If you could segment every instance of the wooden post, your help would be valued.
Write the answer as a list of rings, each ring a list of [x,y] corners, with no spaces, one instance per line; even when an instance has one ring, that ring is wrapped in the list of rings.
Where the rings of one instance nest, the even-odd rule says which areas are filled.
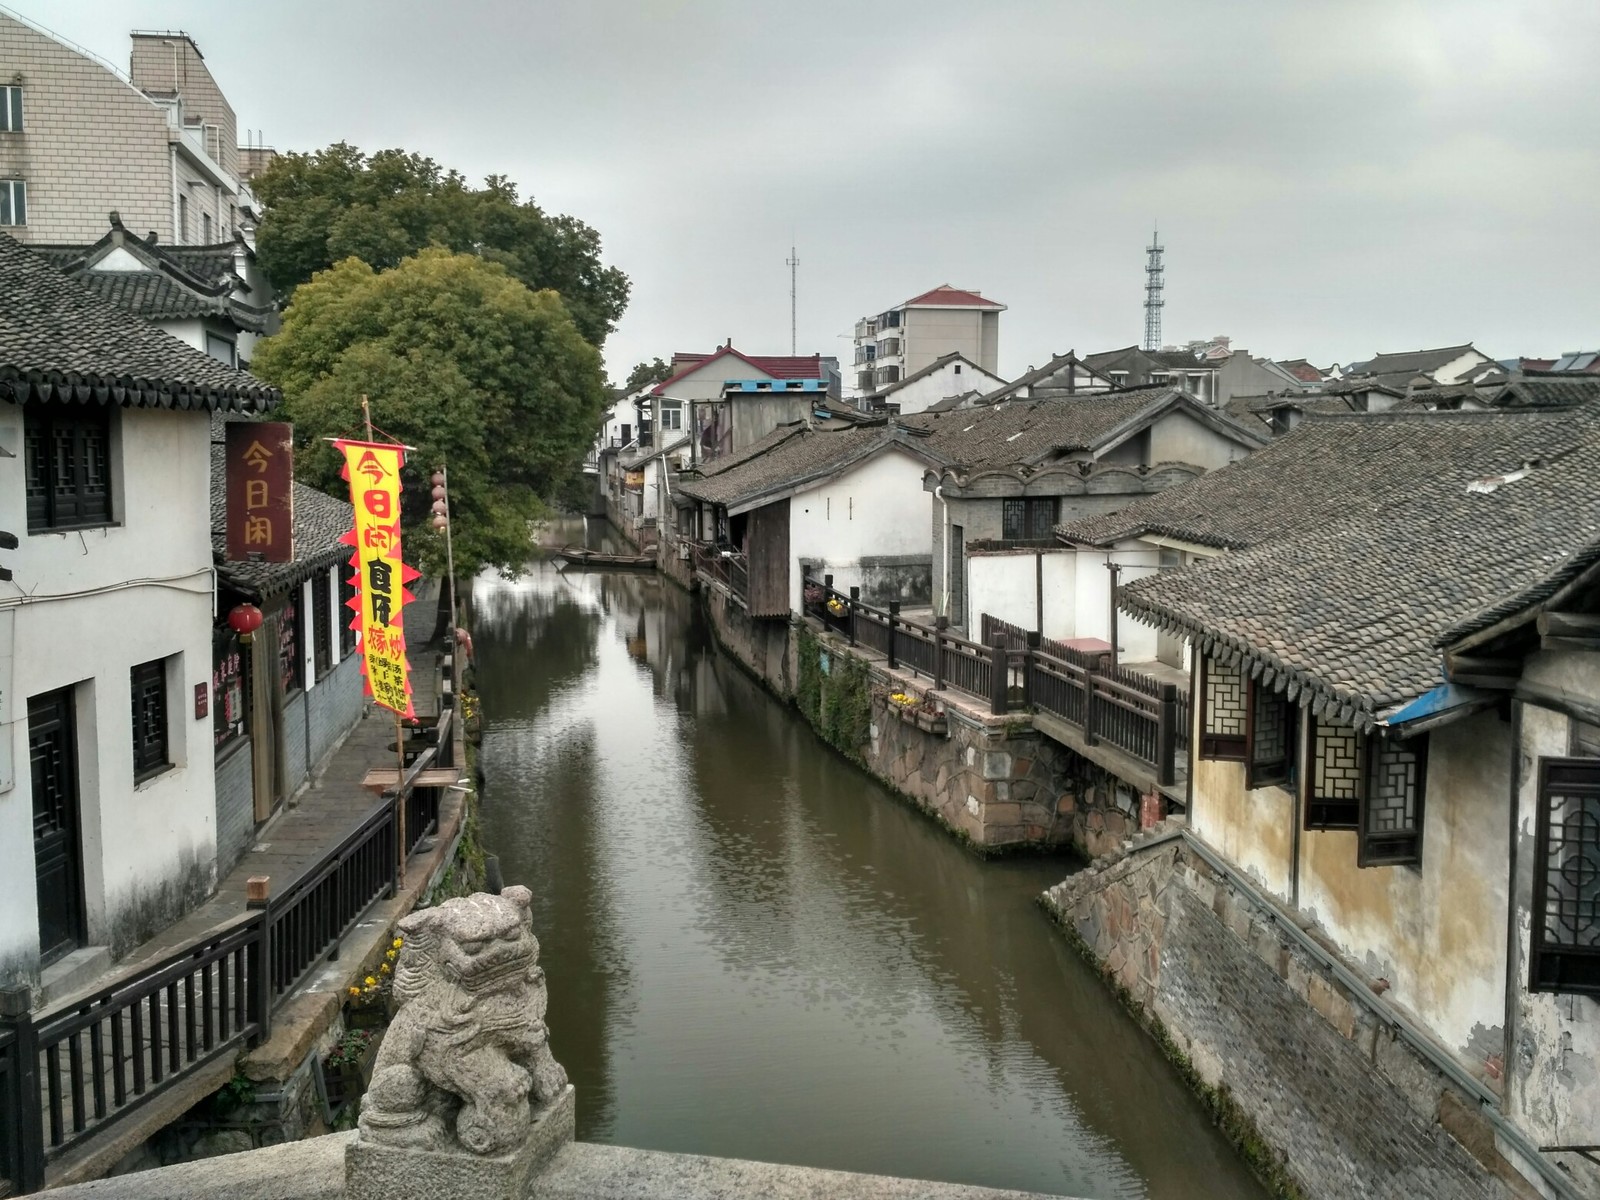
[[[1025,709],[1031,711],[1034,703],[1033,688],[1034,660],[1041,641],[1041,635],[1038,630],[1026,632],[1023,663],[1023,704]]]
[[[247,878],[246,902],[247,908],[266,908],[269,902],[270,876],[251,876]]]
[[[1008,656],[1006,639],[1003,634],[995,634],[990,652],[991,696],[991,714],[1002,715],[1008,710]]]
[[[1162,785],[1171,785],[1175,779],[1175,764],[1177,733],[1177,691],[1175,683],[1162,683],[1160,687],[1157,738],[1157,780]]]
[[[849,596],[847,618],[847,636],[849,645],[854,647],[857,641],[856,636],[857,631],[856,626],[857,615],[856,611],[859,600],[860,590],[858,586],[851,586]]]
[[[1085,671],[1085,693],[1084,724],[1085,742],[1090,745],[1098,744],[1099,739],[1097,735],[1097,718],[1095,706],[1096,682],[1098,675],[1098,666],[1086,666]],[[1104,660],[1096,659],[1097,664]]]
[[[1119,584],[1121,565],[1109,562],[1106,565],[1110,575],[1110,602],[1109,625],[1111,652],[1111,667],[1116,667],[1119,663],[1119,650],[1118,646],[1119,628],[1118,606]]]
[[[398,834],[398,887],[404,888],[407,855],[406,834],[406,793],[403,785],[406,773],[405,756],[405,744],[403,720],[398,712],[395,717],[397,744],[396,743],[398,769],[396,794]]]
[[[896,668],[898,664],[896,648],[896,632],[899,621],[900,601],[891,599],[888,606],[889,612],[887,662],[888,668]]]
[[[949,626],[948,617],[941,615],[935,619],[933,686],[934,690],[942,690],[945,686],[945,632]]]
[[[31,1015],[32,994],[28,987],[19,985],[0,989],[0,1023],[10,1028],[14,1037],[11,1069],[5,1072],[5,1102],[12,1114],[16,1161],[12,1164],[17,1176],[11,1181],[19,1194],[42,1190],[45,1182],[45,1132],[38,1077],[39,1048]]]

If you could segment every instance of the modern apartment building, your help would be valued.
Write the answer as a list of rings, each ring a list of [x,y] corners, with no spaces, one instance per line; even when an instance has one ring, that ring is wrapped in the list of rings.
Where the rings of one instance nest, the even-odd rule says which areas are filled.
[[[876,316],[862,318],[856,325],[854,358],[857,390],[867,394],[897,382],[955,351],[988,372],[997,373],[999,315],[1007,306],[985,298],[975,290],[958,289],[946,284],[917,296]]]
[[[107,214],[114,210],[139,237],[153,232],[162,244],[221,244],[254,228],[254,199],[242,181],[235,115],[192,39],[183,32],[134,32],[128,74],[0,9],[0,227],[23,243],[93,243],[106,232]]]

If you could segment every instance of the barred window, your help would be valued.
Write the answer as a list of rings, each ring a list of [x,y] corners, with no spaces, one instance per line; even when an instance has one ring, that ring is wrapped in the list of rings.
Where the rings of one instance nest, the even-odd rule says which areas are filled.
[[[1006,540],[1049,540],[1052,536],[1056,517],[1057,501],[1055,497],[1037,498],[1015,498],[1002,500],[1002,537]]]
[[[1201,732],[1199,757],[1203,759],[1243,761],[1245,757],[1248,718],[1247,707],[1246,682],[1239,668],[1226,666],[1208,657],[1202,660],[1202,675],[1200,687],[1201,711]]]
[[[295,588],[285,602],[280,615],[279,632],[279,662],[284,695],[288,695],[302,686],[303,666],[301,654],[301,619],[298,601],[299,588]]]
[[[1371,736],[1366,739],[1365,787],[1361,803],[1358,866],[1365,867],[1420,863],[1421,854],[1423,811],[1426,782],[1427,738],[1422,735],[1405,741]]]
[[[1305,828],[1310,829],[1358,829],[1364,758],[1364,739],[1352,728],[1330,724],[1312,719],[1307,768],[1309,784],[1305,814]]]
[[[318,681],[332,669],[332,619],[329,572],[325,570],[312,576],[312,629],[315,674]]]
[[[1600,758],[1540,758],[1538,770],[1538,808],[1529,990],[1582,993],[1600,996]]]
[[[24,449],[28,529],[30,533],[105,525],[111,523],[110,411],[102,407],[53,408],[42,405],[27,405],[24,409]]]
[[[140,782],[164,771],[170,765],[168,753],[165,661],[157,659],[134,667],[131,672],[133,759],[135,782]]]

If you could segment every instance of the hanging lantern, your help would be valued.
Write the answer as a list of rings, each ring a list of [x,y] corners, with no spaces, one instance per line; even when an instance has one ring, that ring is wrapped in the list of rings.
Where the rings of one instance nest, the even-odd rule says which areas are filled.
[[[241,603],[233,608],[226,617],[230,628],[241,636],[241,640],[247,644],[251,642],[253,633],[263,625],[264,618],[260,608],[249,603]]]
[[[445,477],[443,471],[436,471],[432,474],[430,482],[436,488],[445,486]]]
[[[443,501],[446,497],[446,491],[443,485],[437,483],[433,486],[431,496],[434,501]]]
[[[442,499],[437,499],[432,503],[431,510],[432,514],[436,516],[448,516],[446,502]]]

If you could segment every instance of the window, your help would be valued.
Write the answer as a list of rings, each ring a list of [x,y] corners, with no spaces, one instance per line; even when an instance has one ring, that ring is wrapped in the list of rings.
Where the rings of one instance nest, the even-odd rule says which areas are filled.
[[[285,602],[279,618],[279,663],[284,695],[288,695],[302,686],[303,667],[301,654],[300,619],[296,589]]]
[[[1180,569],[1183,564],[1183,557],[1181,551],[1165,548],[1158,548],[1158,572],[1163,572]]]
[[[1251,789],[1272,785],[1293,786],[1296,770],[1295,748],[1298,740],[1299,713],[1298,706],[1289,701],[1285,692],[1269,688],[1251,679],[1247,687],[1249,700],[1246,739],[1246,786]]]
[[[335,567],[339,582],[339,598],[340,602],[338,615],[340,656],[341,660],[356,650],[356,631],[350,626],[356,614],[348,605],[356,596],[356,589],[347,573],[348,568],[343,569]]]
[[[1573,719],[1570,722],[1570,754],[1574,757],[1600,757],[1600,725]]]
[[[1307,776],[1310,782],[1304,821],[1306,829],[1358,829],[1362,788],[1364,739],[1352,728],[1325,723],[1312,718],[1308,745]]]
[[[1187,386],[1187,390],[1196,397],[1203,397],[1203,393],[1205,378],[1204,374],[1190,374],[1186,376]]]
[[[1538,769],[1538,808],[1529,990],[1600,994],[1600,758],[1540,758]]]
[[[212,241],[212,219],[209,213],[202,213],[201,219],[202,223],[202,242],[209,245]]]
[[[0,87],[0,132],[20,133],[24,130],[23,118],[22,87],[13,85]]]
[[[219,749],[246,733],[245,697],[247,693],[245,657],[242,653],[238,635],[226,627],[213,630],[213,673],[211,689],[211,704],[215,746]]]
[[[170,766],[168,755],[165,662],[159,659],[133,667],[131,673],[133,751],[134,782],[140,782],[162,772]]]
[[[1229,667],[1208,658],[1202,662],[1202,677],[1199,691],[1202,708],[1199,757],[1204,759],[1244,761],[1247,736],[1246,682],[1238,667]]]
[[[1006,540],[1048,540],[1052,538],[1056,515],[1057,498],[1052,497],[1021,499],[1005,499],[1002,503],[1002,537]]]
[[[24,408],[24,446],[28,527],[30,533],[97,526],[111,524],[110,417],[109,409],[84,407],[58,408],[30,404]]]
[[[330,592],[330,580],[328,571],[322,571],[313,576],[311,583],[312,589],[312,633],[315,676],[320,681],[332,668],[332,610]]]
[[[17,179],[0,180],[0,226],[24,226],[27,222],[27,189],[25,181]]]
[[[1360,816],[1360,838],[1357,866],[1366,867],[1420,863],[1423,801],[1426,784],[1427,738],[1421,736],[1404,741],[1375,737],[1366,738],[1366,766]]]
[[[1166,372],[1151,372],[1149,376],[1149,382],[1154,385],[1164,385],[1170,383],[1171,375]]]
[[[207,332],[205,336],[206,352],[210,357],[230,366],[236,366],[236,350],[235,343],[231,340],[212,333]]]
[[[660,426],[663,431],[681,431],[683,427],[683,409],[681,405],[671,405],[662,407],[660,415]]]
[[[178,199],[178,226],[176,242],[184,245],[187,241],[188,217],[188,201],[186,196],[180,195]]]
[[[1124,370],[1115,370],[1108,373],[1111,381],[1114,386],[1121,386],[1126,384],[1128,376],[1128,372]]]

